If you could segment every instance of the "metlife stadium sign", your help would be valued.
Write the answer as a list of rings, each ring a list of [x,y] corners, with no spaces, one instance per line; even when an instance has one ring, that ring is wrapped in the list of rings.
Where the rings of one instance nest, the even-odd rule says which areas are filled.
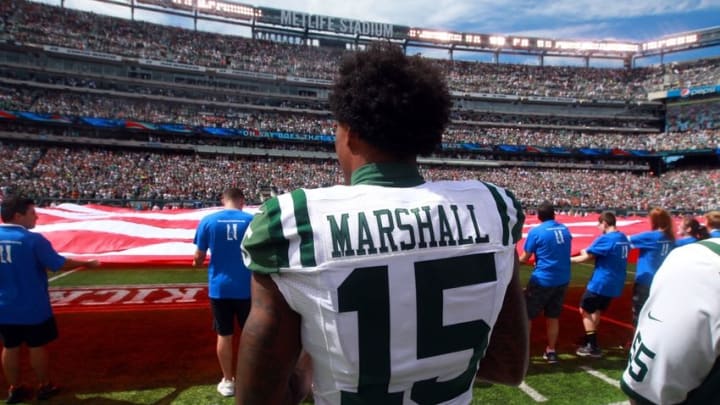
[[[256,22],[282,26],[299,29],[329,32],[346,35],[384,38],[393,39],[406,39],[410,27],[400,26],[392,24],[350,19],[285,10],[262,7],[258,7],[256,13]]]

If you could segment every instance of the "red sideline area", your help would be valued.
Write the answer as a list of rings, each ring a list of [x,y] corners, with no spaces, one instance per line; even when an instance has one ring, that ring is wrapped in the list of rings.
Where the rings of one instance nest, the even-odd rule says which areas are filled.
[[[208,292],[206,283],[194,283],[192,284],[181,284],[123,285],[82,287],[53,287],[49,289],[52,307],[55,313],[108,312],[200,308],[209,308]]]

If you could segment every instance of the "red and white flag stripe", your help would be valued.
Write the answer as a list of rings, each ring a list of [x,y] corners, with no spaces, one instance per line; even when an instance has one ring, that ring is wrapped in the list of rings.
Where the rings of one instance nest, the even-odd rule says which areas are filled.
[[[62,255],[84,259],[95,258],[107,264],[186,265],[191,262],[195,249],[193,239],[196,227],[201,218],[222,208],[164,210],[160,211],[145,211],[97,205],[79,205],[66,203],[52,208],[38,208],[39,219],[35,231],[44,234]],[[591,243],[600,233],[597,224],[597,215],[584,216],[557,215],[556,219],[568,226],[573,236],[573,253],[577,253]],[[631,234],[649,230],[648,218],[638,217],[618,218],[618,228],[627,234]],[[536,217],[529,215],[526,220],[518,250],[522,250],[524,239],[531,228],[539,223]],[[245,207],[248,212],[254,213],[258,208],[254,207]]]

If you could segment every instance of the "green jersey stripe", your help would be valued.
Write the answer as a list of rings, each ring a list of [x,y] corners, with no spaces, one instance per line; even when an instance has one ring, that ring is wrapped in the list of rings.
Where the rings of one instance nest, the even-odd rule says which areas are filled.
[[[488,189],[491,193],[494,199],[500,215],[502,226],[503,233],[502,240],[503,245],[509,245],[509,223],[510,219],[507,213],[507,208],[508,208],[506,203],[495,186],[489,183],[483,182],[483,183]]]
[[[270,240],[277,241],[276,259],[278,268],[283,267],[288,267],[289,263],[288,251],[289,249],[289,241],[284,236],[282,224],[282,213],[280,208],[278,199],[273,198],[267,201],[266,206],[268,211],[269,221],[268,229]]]
[[[262,273],[277,273],[280,267],[287,267],[289,263],[289,258],[288,254],[289,242],[284,236],[282,228],[282,218],[278,198],[271,198],[263,205],[253,219],[243,240],[242,245],[244,260],[247,267],[252,271]]]
[[[706,241],[699,241],[698,243],[706,247],[715,253],[719,255],[720,255],[720,244],[718,244]]]
[[[522,229],[525,220],[525,216],[520,202],[514,195],[511,191],[505,189],[506,194],[512,201],[514,207],[516,211],[516,222],[512,229],[513,243],[518,243],[522,236]]]
[[[313,237],[313,232],[308,211],[306,193],[301,189],[297,189],[291,193],[294,208],[294,212],[297,229],[300,240],[300,257],[301,265],[305,267],[312,267],[316,266],[315,253]]]

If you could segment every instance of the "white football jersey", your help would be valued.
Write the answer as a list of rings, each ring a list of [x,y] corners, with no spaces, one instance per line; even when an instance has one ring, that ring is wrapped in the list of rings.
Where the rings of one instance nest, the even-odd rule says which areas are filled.
[[[642,403],[674,404],[679,403],[710,404],[720,401],[720,355],[720,237],[676,248],[670,253],[654,277],[649,297],[641,311],[627,367],[622,376],[621,386],[628,395]]]
[[[515,250],[524,219],[518,203],[507,190],[475,181],[425,183],[411,187],[390,187],[366,184],[297,191],[276,197],[264,204],[243,243],[248,267],[255,271],[270,273],[287,302],[302,318],[302,345],[314,360],[313,395],[316,404],[366,403],[370,404],[391,403],[401,404],[428,403],[468,404],[472,397],[472,383],[502,305],[506,288],[512,276]],[[277,258],[282,250],[287,250],[287,257]]]

